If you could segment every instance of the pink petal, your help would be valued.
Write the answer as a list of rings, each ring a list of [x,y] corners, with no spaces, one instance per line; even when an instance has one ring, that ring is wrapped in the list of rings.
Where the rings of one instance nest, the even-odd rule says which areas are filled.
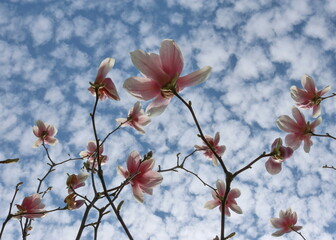
[[[141,100],[149,100],[157,96],[161,93],[160,88],[160,86],[157,81],[148,78],[140,77],[132,77],[127,79],[126,79],[123,86],[131,95]]]
[[[102,82],[103,85],[104,83],[103,91],[106,95],[109,98],[115,100],[120,100],[118,93],[114,84],[111,78],[105,78]]]
[[[283,115],[279,117],[276,122],[279,128],[284,131],[287,132],[294,132],[298,131],[298,126],[296,122],[288,116],[287,115]]]
[[[296,231],[300,230],[301,228],[302,230],[302,226],[293,226],[292,229]]]
[[[310,138],[310,136],[306,137],[304,139],[304,151],[307,153],[309,153],[310,149],[313,144]]]
[[[236,204],[231,204],[230,207],[230,209],[237,213],[238,214],[242,214],[243,213],[241,208]]]
[[[170,102],[171,100],[171,98],[163,98],[160,94],[154,101],[149,104],[146,110],[146,114],[151,117],[157,116],[161,114],[166,108]]]
[[[301,144],[302,140],[300,136],[296,134],[288,134],[285,138],[286,145],[290,147],[294,150],[298,149]]]
[[[275,232],[271,235],[277,237],[282,236],[285,232],[283,230],[279,230]]]
[[[265,165],[267,171],[272,175],[278,174],[282,169],[282,164],[281,162],[275,161],[270,157],[266,162]]]
[[[330,91],[331,87],[329,86],[326,87],[318,92],[317,94],[318,96],[322,96],[329,91]]]
[[[133,194],[136,199],[137,200],[142,203],[144,202],[144,195],[139,185],[140,184],[136,184],[132,186],[132,188]]]
[[[270,221],[272,225],[276,228],[281,228],[283,224],[282,218],[271,218]]]
[[[216,186],[219,196],[223,196],[225,195],[226,187],[225,183],[221,180],[217,180],[216,185]]]
[[[43,143],[43,140],[40,138],[38,138],[33,145],[33,147],[37,148],[38,147]]]
[[[241,194],[240,190],[236,188],[235,188],[231,190],[230,189],[229,196],[231,198],[238,198]]]
[[[311,93],[316,92],[316,89],[313,79],[309,76],[305,74],[302,78],[301,81],[302,85],[307,91]]]
[[[115,63],[115,59],[111,58],[105,58],[101,63],[98,69],[98,70],[95,82],[96,84],[98,83],[102,83],[102,82],[105,78],[107,74],[114,65]]]
[[[38,120],[37,119],[36,124],[38,128],[40,133],[43,133],[41,132],[46,131],[46,127],[44,123],[40,120]]]
[[[45,142],[51,145],[55,145],[58,141],[56,138],[47,136],[45,139]]]
[[[318,105],[314,105],[313,109],[313,113],[312,116],[316,118],[317,117],[321,115],[321,108],[319,104]]]
[[[46,130],[47,134],[47,135],[52,136],[56,135],[57,134],[57,130],[54,126],[50,125],[49,125]]]
[[[204,208],[211,209],[212,209],[220,205],[220,202],[217,200],[211,200],[207,202],[206,202],[204,206]]]
[[[162,41],[160,49],[160,56],[163,70],[172,78],[173,78],[177,75],[178,77],[182,71],[184,63],[183,62],[183,57],[181,52],[179,48],[176,43],[172,40],[168,39],[166,39]]]
[[[138,152],[136,151],[132,151],[129,156],[127,162],[127,168],[130,173],[130,174],[134,174],[137,170],[139,166],[140,158],[140,156]]]
[[[128,171],[121,166],[118,166],[117,169],[118,173],[124,177],[127,178],[129,177],[129,175]]]
[[[322,122],[322,118],[321,117],[317,118],[314,122],[311,123],[310,127],[312,132],[314,132],[315,127],[316,127]]]
[[[298,108],[294,107],[293,106],[292,111],[293,117],[296,119],[297,123],[300,127],[302,126],[306,126],[306,123],[304,115],[302,114]]]
[[[153,53],[149,54],[141,50],[137,50],[133,52],[131,52],[131,58],[133,63],[140,72],[141,72],[147,77],[156,81],[157,81],[160,86],[163,86],[170,82],[171,79],[169,75],[166,74],[162,68],[161,60],[159,55]]]
[[[206,66],[199,70],[191,73],[178,79],[177,83],[179,90],[180,91],[186,87],[194,86],[199,84],[205,81],[209,76],[211,72],[212,68],[208,66]]]

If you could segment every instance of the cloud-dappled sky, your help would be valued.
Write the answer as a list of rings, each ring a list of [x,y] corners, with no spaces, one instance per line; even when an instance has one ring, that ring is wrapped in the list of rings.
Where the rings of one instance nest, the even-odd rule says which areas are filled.
[[[294,103],[290,96],[289,88],[293,85],[301,86],[300,79],[305,73],[313,77],[319,90],[330,84],[334,92],[336,72],[335,66],[336,34],[336,1],[288,0],[281,1],[251,0],[140,0],[136,1],[78,0],[2,0],[0,4],[0,135],[0,160],[19,157],[20,163],[0,165],[0,221],[4,220],[17,183],[24,182],[14,203],[20,204],[23,197],[35,193],[38,183],[37,178],[43,176],[48,169],[47,158],[42,148],[31,148],[35,138],[31,129],[38,119],[57,127],[59,143],[49,148],[52,159],[58,162],[77,155],[86,148],[87,141],[94,139],[90,119],[94,98],[87,90],[90,82],[94,81],[99,64],[106,57],[116,58],[116,64],[108,75],[113,79],[121,98],[120,102],[107,100],[98,104],[97,120],[98,134],[102,138],[117,126],[116,118],[125,117],[136,100],[121,87],[126,78],[141,75],[133,65],[129,53],[137,49],[158,53],[162,39],[174,39],[183,52],[185,65],[182,76],[205,66],[212,66],[212,73],[205,83],[184,90],[181,94],[186,100],[192,101],[196,114],[205,134],[213,137],[217,131],[221,134],[220,144],[228,148],[222,158],[230,171],[236,171],[264,152],[269,152],[274,138],[286,136],[276,127],[275,120],[281,115],[290,115]],[[303,226],[302,233],[307,239],[336,240],[335,171],[321,168],[324,164],[335,165],[336,145],[331,139],[312,138],[314,145],[308,155],[301,146],[284,165],[280,174],[272,176],[266,172],[264,164],[267,159],[262,159],[232,182],[232,187],[240,189],[242,195],[236,200],[243,211],[242,216],[234,213],[226,221],[226,233],[237,232],[235,239],[270,240],[274,230],[268,219],[278,216],[279,211],[291,208],[298,213],[298,225]],[[135,239],[185,240],[212,239],[220,233],[220,213],[218,209],[208,210],[203,207],[206,202],[212,199],[211,190],[190,174],[181,171],[162,174],[164,178],[162,184],[154,189],[153,196],[146,195],[144,204],[136,202],[128,185],[119,197],[125,200],[121,212]],[[117,186],[123,179],[116,171],[117,165],[124,165],[130,152],[136,149],[142,155],[152,150],[158,166],[169,168],[175,166],[177,152],[183,157],[192,152],[195,144],[202,145],[189,112],[175,97],[164,113],[155,119],[145,128],[146,134],[142,135],[129,128],[124,128],[106,140],[104,153],[110,158],[104,169],[109,187]],[[34,221],[30,239],[67,240],[75,238],[84,208],[76,211],[55,212]],[[54,187],[43,199],[47,209],[64,206],[63,199],[67,196],[66,183],[67,174],[79,173],[83,162],[71,161],[59,167],[46,180],[42,188]],[[195,153],[185,165],[214,187],[217,179],[224,179],[223,171],[200,153]],[[335,134],[336,101],[332,98],[322,103],[322,123],[315,132]],[[108,214],[100,226],[99,239],[128,239],[114,216]],[[3,239],[20,239],[20,228],[18,220],[10,220]],[[301,239],[297,234],[291,233],[277,239]],[[82,239],[92,239],[92,229],[87,228]],[[91,185],[87,184],[80,193],[90,195]],[[303,111],[309,121],[313,120],[309,111]],[[145,108],[149,102],[142,102]]]

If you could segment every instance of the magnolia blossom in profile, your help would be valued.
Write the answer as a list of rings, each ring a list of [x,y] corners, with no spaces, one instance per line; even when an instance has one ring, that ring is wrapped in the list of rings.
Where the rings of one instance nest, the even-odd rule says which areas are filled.
[[[209,201],[205,203],[204,207],[208,209],[212,209],[218,206],[220,211],[222,210],[221,204],[221,200],[224,197],[226,189],[225,183],[221,180],[217,180],[216,185],[217,189],[217,193],[216,191],[212,191],[212,197],[215,199]],[[241,194],[239,189],[233,188],[235,189],[231,189],[228,195],[227,200],[225,206],[225,215],[227,216],[231,216],[229,209],[230,207],[230,209],[238,214],[242,214],[242,210],[241,209],[237,204],[235,198],[238,198]]]
[[[81,172],[81,173],[77,175],[75,174],[69,175],[66,181],[67,186],[68,188],[68,192],[69,194],[73,192],[73,190],[79,188],[83,186],[85,186],[85,181],[88,177],[88,173],[84,172]]]
[[[17,207],[19,211],[15,214],[21,214],[17,217],[19,218],[24,217],[32,219],[35,218],[40,218],[44,216],[45,214],[39,212],[43,212],[44,210],[45,205],[41,202],[41,198],[40,194],[36,193],[28,197],[25,197],[22,202],[21,205],[16,204],[16,208]]]
[[[122,126],[122,127],[129,126],[134,128],[141,133],[144,134],[145,132],[142,128],[142,126],[145,126],[150,123],[151,119],[150,118],[144,111],[141,107],[141,103],[140,102],[136,102],[133,107],[129,110],[128,116],[127,120],[126,118],[120,118],[116,119],[117,122],[121,124],[124,123]]]
[[[92,168],[93,162],[95,162],[94,167],[97,167],[98,165],[98,160],[100,161],[101,165],[105,164],[107,162],[108,158],[106,155],[102,155],[102,154],[104,150],[103,145],[100,146],[99,149],[98,159],[96,159],[96,150],[97,148],[96,141],[92,140],[88,142],[86,151],[81,151],[79,155],[83,158],[88,158],[88,162],[87,162],[90,168]]]
[[[153,102],[150,103],[146,110],[149,116],[155,116],[161,114],[165,109],[174,95],[174,91],[178,92],[182,90],[186,87],[193,86],[201,83],[207,79],[211,71],[211,67],[207,66],[194,72],[182,77],[180,76],[184,65],[184,60],[179,47],[172,39],[166,39],[162,41],[159,54],[144,52],[146,51],[138,50],[131,52],[131,58],[134,65],[145,77],[132,77],[127,79],[124,83],[124,87],[130,94],[139,99],[146,101],[155,98]]]
[[[277,174],[281,171],[282,167],[282,162],[291,157],[293,153],[293,149],[292,149],[289,147],[284,147],[282,144],[282,139],[280,138],[276,138],[271,147],[272,149],[272,156],[266,161],[265,165],[266,169],[269,173],[273,175]]]
[[[156,161],[153,158],[141,160],[139,153],[136,151],[132,151],[129,156],[127,160],[127,170],[121,166],[118,166],[118,173],[122,175],[123,177],[127,178],[131,178],[130,182],[132,187],[133,194],[136,199],[137,200],[142,203],[144,202],[144,193],[152,195],[154,187],[158,185],[162,182],[163,178],[161,174],[157,172],[152,170]]]
[[[277,120],[277,124],[280,129],[284,131],[289,133],[285,139],[286,145],[290,147],[295,150],[300,146],[302,141],[304,141],[304,150],[308,153],[310,149],[313,144],[311,140],[312,133],[314,132],[316,126],[317,126],[321,123],[322,119],[321,117],[317,118],[314,122],[310,123],[305,121],[305,117],[300,111],[300,110],[293,106],[292,113],[295,121],[287,115],[280,116]]]
[[[222,156],[224,153],[226,149],[227,148],[223,145],[219,146],[220,136],[219,132],[217,132],[215,136],[215,138],[213,138],[209,136],[205,136],[205,138],[209,144],[210,144],[213,149],[218,155],[218,156]],[[196,150],[203,151],[204,151],[204,153],[205,157],[211,160],[215,166],[218,166],[218,160],[212,150],[205,144],[206,145],[201,146],[195,145]]]
[[[313,117],[317,117],[320,116],[321,112],[320,108],[320,104],[322,100],[322,96],[329,91],[331,87],[329,86],[328,86],[323,89],[319,91],[317,89],[315,86],[314,80],[309,76],[308,75],[304,75],[301,80],[301,83],[304,89],[297,88],[296,86],[292,86],[290,89],[292,98],[296,101],[297,106],[308,109],[313,108]]]
[[[99,87],[98,91],[99,97],[100,100],[104,100],[108,98],[115,100],[120,100],[118,93],[114,84],[111,78],[106,78],[107,74],[114,65],[115,63],[115,59],[111,58],[105,58],[101,63],[99,67],[97,75],[95,80],[94,85]],[[88,90],[90,91],[92,95],[96,94],[94,86],[91,86]]]
[[[57,133],[57,129],[54,126],[46,124],[42,121],[41,120],[37,120],[36,122],[36,126],[33,126],[33,132],[36,137],[38,137],[38,138],[34,144],[33,147],[38,147],[43,143],[45,143],[50,145],[54,145],[59,141],[54,137]]]
[[[76,195],[73,193],[69,194],[64,200],[65,204],[66,202],[67,208],[67,209],[72,210],[74,210],[79,208],[86,202],[83,200],[76,200]]]
[[[271,223],[274,227],[280,229],[272,234],[272,235],[277,237],[281,236],[286,233],[288,233],[294,230],[295,231],[301,230],[302,226],[295,226],[295,225],[297,222],[297,214],[289,208],[285,211],[281,210],[279,214],[280,218],[272,218],[270,221]]]

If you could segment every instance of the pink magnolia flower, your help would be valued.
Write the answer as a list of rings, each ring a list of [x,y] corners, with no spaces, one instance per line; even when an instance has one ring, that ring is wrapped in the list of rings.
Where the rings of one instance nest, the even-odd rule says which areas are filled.
[[[66,181],[67,186],[68,188],[68,192],[69,194],[73,192],[73,190],[79,188],[83,186],[85,186],[85,181],[88,177],[88,173],[84,172],[81,172],[81,173],[77,175],[75,174],[69,175]]]
[[[106,78],[107,74],[114,65],[115,63],[115,59],[111,58],[105,58],[101,63],[99,67],[97,75],[95,80],[94,85],[99,85],[99,91],[98,89],[99,99],[104,100],[108,98],[115,100],[120,100],[118,93],[114,84],[111,78]],[[95,90],[93,86],[91,86],[88,90],[90,91],[92,95],[96,94]]]
[[[272,225],[276,228],[280,229],[272,234],[272,236],[277,236],[275,237],[281,236],[286,233],[288,233],[294,230],[297,231],[301,229],[303,227],[301,226],[295,226],[295,225],[297,222],[297,216],[296,212],[292,212],[292,211],[290,208],[288,208],[285,213],[282,209],[279,214],[280,218],[272,218],[270,221]]]
[[[180,75],[183,69],[184,61],[180,49],[174,41],[169,39],[166,39],[162,41],[159,55],[154,53],[148,53],[141,50],[137,50],[131,53],[131,58],[134,65],[145,77],[132,77],[127,79],[124,83],[124,87],[130,94],[139,99],[146,101],[155,98],[155,99],[147,108],[146,112],[151,116],[159,115],[164,111],[174,95],[173,90],[177,92],[181,91],[186,87],[193,86],[201,83],[207,79],[211,71],[211,67],[207,66],[201,69],[182,77]]]
[[[66,202],[67,208],[67,209],[72,210],[74,210],[79,208],[86,202],[83,200],[76,200],[76,195],[73,193],[69,194],[64,200],[65,204]]]
[[[96,145],[96,141],[92,140],[88,142],[87,147],[87,151],[81,151],[79,155],[83,158],[88,158],[88,162],[87,162],[90,168],[92,168],[93,162],[95,162],[94,167],[98,167],[98,163],[96,159],[96,151],[97,147]],[[102,155],[102,154],[104,150],[103,145],[99,147],[99,155],[98,160],[100,161],[101,165],[103,165],[107,162],[108,158],[106,155]]]
[[[227,148],[223,145],[219,146],[220,136],[219,132],[217,132],[215,136],[215,138],[213,138],[209,136],[205,136],[205,137],[208,142],[212,147],[215,152],[220,156],[222,156],[224,153],[226,149]],[[201,146],[195,145],[196,150],[204,151],[204,153],[205,157],[211,160],[215,166],[218,166],[218,160],[215,155],[210,148],[206,145]]]
[[[319,91],[317,89],[315,86],[314,80],[309,76],[308,75],[304,75],[301,80],[301,83],[304,88],[304,89],[297,88],[296,86],[292,86],[290,89],[292,98],[296,101],[297,106],[308,109],[313,107],[313,117],[318,117],[321,113],[320,107],[320,103],[322,100],[322,96],[329,91],[331,87],[329,86],[328,86],[323,89]]]
[[[133,107],[129,110],[128,116],[127,120],[126,118],[119,118],[115,120],[120,124],[123,123],[122,127],[129,126],[134,128],[141,133],[143,134],[146,132],[140,127],[145,126],[150,123],[151,120],[149,116],[146,114],[145,113],[143,109],[141,109],[141,104],[140,102],[136,102]]]
[[[292,113],[296,121],[289,117],[290,116],[284,115],[280,116],[277,120],[277,124],[280,129],[286,132],[289,132],[285,139],[286,145],[290,147],[295,150],[300,146],[302,141],[304,141],[304,149],[307,154],[310,150],[310,148],[313,144],[311,140],[312,133],[314,132],[315,127],[321,123],[322,119],[321,117],[317,118],[314,122],[310,123],[305,121],[304,115],[295,107],[292,108]]]
[[[217,193],[216,191],[212,191],[212,195],[214,199],[209,201],[205,203],[204,207],[208,209],[212,209],[218,206],[219,206],[219,210],[221,211],[221,199],[224,197],[226,189],[225,183],[221,180],[217,180],[216,185],[217,189]],[[225,206],[225,215],[227,216],[231,216],[231,214],[229,210],[229,208],[233,211],[239,214],[243,214],[241,209],[237,204],[236,200],[234,199],[239,197],[241,193],[240,193],[239,189],[233,188],[235,189],[231,189],[228,195],[227,200]]]
[[[143,160],[140,159],[140,154],[136,151],[132,151],[129,156],[127,160],[127,170],[120,166],[118,166],[118,173],[122,175],[123,177],[127,178],[131,178],[130,182],[131,184],[134,197],[140,202],[143,203],[144,201],[144,193],[152,195],[153,187],[157,186],[162,182],[163,178],[161,174],[152,170],[156,161],[152,158]]]
[[[38,137],[38,138],[34,144],[33,147],[38,147],[43,143],[45,143],[50,145],[54,145],[59,141],[54,137],[57,133],[57,129],[54,126],[46,124],[40,120],[37,120],[36,123],[37,126],[33,126],[33,132],[36,137]]]
[[[282,144],[282,139],[280,138],[276,138],[271,147],[272,149],[272,156],[266,161],[265,165],[266,169],[269,173],[273,175],[277,174],[281,171],[282,167],[282,162],[291,157],[293,153],[293,149],[292,149],[289,147],[284,147]]]
[[[25,197],[22,202],[21,205],[16,204],[17,207],[19,211],[18,210],[17,214],[23,214],[17,217],[21,218],[20,217],[32,218],[30,219],[36,218],[40,218],[44,216],[45,214],[39,212],[43,212],[44,210],[45,205],[41,202],[41,198],[40,194],[36,193],[28,197]]]

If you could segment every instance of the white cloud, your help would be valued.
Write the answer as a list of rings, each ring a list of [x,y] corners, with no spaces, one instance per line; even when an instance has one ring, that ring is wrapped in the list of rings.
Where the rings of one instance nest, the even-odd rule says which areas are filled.
[[[32,35],[32,37],[36,45],[42,45],[48,42],[52,38],[53,34],[53,24],[51,19],[42,15],[37,16],[31,19],[30,27],[30,31]]]

